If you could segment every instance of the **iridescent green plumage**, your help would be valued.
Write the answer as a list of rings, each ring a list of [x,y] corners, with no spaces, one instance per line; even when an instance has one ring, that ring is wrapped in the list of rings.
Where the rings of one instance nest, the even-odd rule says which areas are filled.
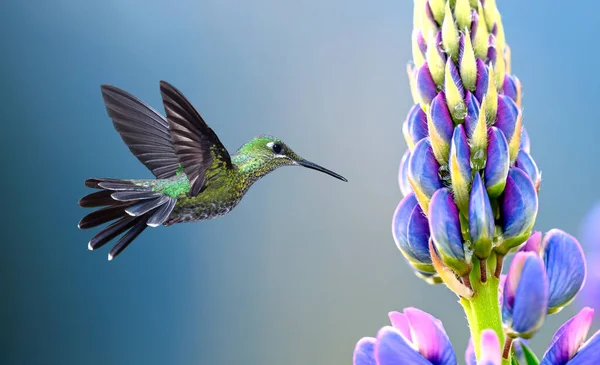
[[[124,91],[111,86],[103,86],[102,90],[108,112],[117,130],[134,155],[153,172],[157,179],[149,180],[88,179],[85,185],[101,190],[80,199],[81,207],[105,207],[89,214],[80,221],[79,228],[89,228],[118,219],[95,235],[89,243],[89,249],[97,249],[120,234],[125,233],[109,254],[109,260],[123,251],[146,227],[210,219],[226,214],[239,203],[252,184],[278,167],[298,165],[324,172],[339,179],[346,181],[342,176],[301,158],[280,140],[269,136],[259,136],[246,143],[231,157],[218,138],[181,92],[166,82],[161,82],[161,92],[167,116],[166,118],[138,99]]]

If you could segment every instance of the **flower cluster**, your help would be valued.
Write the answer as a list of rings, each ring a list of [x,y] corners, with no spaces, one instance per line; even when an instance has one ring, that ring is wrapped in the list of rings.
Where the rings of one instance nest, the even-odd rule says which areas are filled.
[[[521,82],[511,74],[510,50],[506,44],[502,22],[494,0],[415,0],[414,27],[412,38],[414,64],[407,67],[414,103],[403,125],[403,134],[409,149],[401,160],[398,180],[403,197],[392,217],[392,233],[398,248],[419,277],[432,284],[443,283],[457,295],[468,320],[472,337],[471,346],[466,355],[469,364],[519,364],[513,353],[519,349],[527,365],[540,363],[525,343],[542,325],[547,315],[558,312],[572,301],[583,286],[586,275],[585,258],[577,239],[555,228],[544,235],[533,230],[537,214],[541,174],[531,154],[529,137],[523,126]],[[363,338],[355,348],[354,364],[457,364],[456,356],[441,323],[431,315],[409,307],[402,313],[390,312],[391,325],[381,329],[376,338]],[[584,344],[594,311],[586,308],[559,329],[541,363],[545,365],[600,363],[600,337],[598,333]],[[515,252],[507,275],[502,275],[503,258]]]
[[[537,193],[542,177],[530,153],[529,139],[522,125],[521,100],[521,85],[518,79],[510,74],[510,61],[501,20],[494,1],[417,1],[415,5],[415,28],[413,34],[413,50],[414,66],[409,66],[409,77],[415,101],[402,128],[409,149],[402,159],[399,171],[399,184],[404,197],[395,212],[392,227],[397,246],[419,275],[431,282],[442,282],[447,269],[460,277],[468,276],[473,266],[473,256],[484,265],[490,255],[501,257],[517,249],[529,237],[537,214],[538,204]],[[429,246],[430,237],[441,266],[431,256]],[[451,288],[461,294],[465,290],[451,283]]]

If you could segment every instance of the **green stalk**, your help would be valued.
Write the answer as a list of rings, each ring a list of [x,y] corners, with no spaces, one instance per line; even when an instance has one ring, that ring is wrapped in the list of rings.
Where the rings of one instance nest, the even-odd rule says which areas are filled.
[[[482,283],[480,279],[480,273],[479,260],[473,257],[474,265],[470,277],[471,282],[474,292],[473,298],[469,299],[461,298],[460,302],[465,312],[469,325],[476,356],[479,360],[481,349],[481,334],[486,329],[491,329],[495,331],[500,341],[501,346],[504,346],[505,337],[502,324],[499,301],[499,279],[494,276],[496,260],[494,255],[487,260],[487,269],[488,273],[486,282]],[[511,365],[510,354],[508,359],[503,359],[502,365]]]

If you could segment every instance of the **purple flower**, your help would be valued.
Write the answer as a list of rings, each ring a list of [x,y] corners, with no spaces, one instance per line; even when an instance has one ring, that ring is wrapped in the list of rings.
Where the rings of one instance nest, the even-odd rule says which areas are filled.
[[[408,165],[408,179],[417,199],[424,212],[428,212],[430,199],[437,190],[443,186],[439,176],[439,170],[440,166],[437,161],[432,150],[430,141],[427,139],[421,139],[415,146],[411,153]]]
[[[486,163],[484,172],[486,188],[490,198],[494,199],[501,195],[505,188],[510,164],[508,145],[508,143],[502,131],[495,127],[490,127],[488,131],[487,163]]]
[[[435,274],[435,270],[432,265],[428,244],[429,236],[429,227],[427,219],[423,213],[418,203],[414,193],[409,193],[399,204],[394,214],[392,224],[392,233],[397,246],[403,255],[415,269],[424,274]]]
[[[538,200],[537,193],[530,178],[522,170],[512,167],[509,171],[505,188],[501,200],[501,211],[503,238],[503,243],[494,249],[501,254],[505,254],[525,242],[529,237],[537,215],[538,205]]]
[[[403,125],[403,131],[405,139],[410,150],[415,147],[413,146],[422,139],[428,137],[427,116],[419,104],[414,104],[410,110],[408,115]]]
[[[354,365],[396,365],[403,364],[426,365],[457,365],[456,356],[443,326],[439,320],[427,313],[415,308],[406,308],[403,313],[390,311],[389,316],[392,326],[386,326],[380,329],[376,338],[365,337],[357,343],[354,353]]]
[[[523,170],[530,178],[534,184],[536,191],[539,191],[541,180],[541,174],[534,160],[531,155],[521,149],[518,153],[515,163],[515,166]]]
[[[437,94],[437,88],[435,83],[430,72],[427,61],[418,69],[416,77],[416,87],[420,102],[422,107],[428,106]]]
[[[469,224],[471,237],[474,247],[474,252],[477,257],[481,259],[486,259],[489,255],[491,251],[495,229],[494,217],[489,197],[484,187],[480,174],[476,172],[474,180],[469,203]]]
[[[543,257],[549,282],[549,311],[553,313],[558,311],[571,302],[582,287],[584,283],[586,275],[586,267],[585,258],[581,247],[576,239],[572,236],[558,229],[553,229],[546,234],[542,243],[543,253]]]
[[[546,315],[548,306],[548,280],[545,272],[543,263],[538,254],[531,252],[518,252],[515,256],[509,269],[503,292],[502,319],[507,329],[507,334],[512,337],[530,338],[542,325]]]
[[[590,307],[585,307],[578,314],[562,325],[554,335],[548,349],[541,360],[540,365],[593,365],[598,363],[600,351],[600,331],[596,332],[588,341],[584,343],[591,325],[594,311]]]
[[[458,275],[462,276],[468,273],[471,269],[470,260],[467,260],[463,244],[462,234],[458,209],[452,197],[450,190],[446,188],[441,188],[432,197],[429,208],[429,226],[434,246],[444,264],[455,271]]]

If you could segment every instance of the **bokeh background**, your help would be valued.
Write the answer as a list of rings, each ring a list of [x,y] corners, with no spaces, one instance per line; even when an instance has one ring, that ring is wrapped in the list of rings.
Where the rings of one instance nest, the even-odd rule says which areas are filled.
[[[0,344],[0,364],[349,364],[355,341],[387,323],[387,311],[417,305],[443,320],[457,351],[462,354],[469,336],[460,307],[446,288],[427,286],[414,276],[395,246],[390,233],[391,215],[401,197],[397,184],[397,168],[405,148],[400,125],[412,103],[404,66],[410,59],[412,2],[405,0],[357,1],[353,0],[151,1],[8,0],[0,3],[2,139],[2,172]],[[228,216],[213,221],[148,230],[114,262],[106,261],[107,248],[89,253],[86,244],[94,232],[77,230],[77,222],[85,212],[76,201],[87,192],[82,181],[90,177],[146,178],[152,175],[127,151],[106,114],[98,86],[104,82],[122,87],[161,110],[158,80],[169,80],[189,97],[232,152],[255,134],[270,133],[288,142],[300,154],[348,177],[347,185],[322,174],[296,168],[280,169],[255,185],[241,204]],[[559,1],[540,2],[498,1],[513,56],[513,70],[524,84],[524,119],[533,143],[532,152],[543,173],[537,228],[544,231],[556,226],[577,234],[585,213],[600,197],[597,187],[600,125],[596,111],[598,83],[597,1],[587,0],[570,7]],[[576,310],[573,306],[550,318],[532,346],[541,352],[558,326]]]

